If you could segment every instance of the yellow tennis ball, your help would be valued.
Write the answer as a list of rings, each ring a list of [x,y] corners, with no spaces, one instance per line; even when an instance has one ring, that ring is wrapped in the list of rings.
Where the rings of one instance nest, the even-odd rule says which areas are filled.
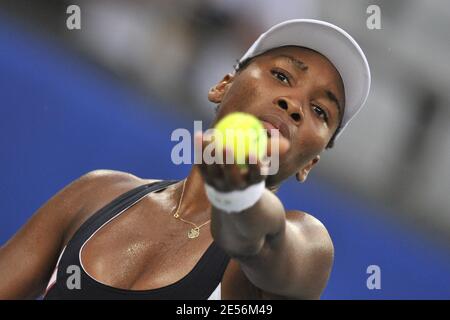
[[[250,114],[241,112],[233,112],[221,119],[214,127],[215,131],[214,139],[221,149],[225,146],[233,150],[234,160],[241,166],[245,166],[245,161],[249,154],[255,155],[259,160],[266,154],[267,144],[267,134],[261,122],[254,116]]]

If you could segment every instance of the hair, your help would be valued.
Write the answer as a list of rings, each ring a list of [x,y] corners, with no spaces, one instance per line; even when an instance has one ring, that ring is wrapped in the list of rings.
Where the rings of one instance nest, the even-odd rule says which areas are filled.
[[[233,67],[234,70],[236,74],[240,73],[243,70],[252,62],[254,57],[250,58],[248,58],[243,61],[241,61],[237,60],[236,63]],[[331,138],[326,147],[326,149],[330,149],[334,147],[336,137],[342,128],[342,124],[343,116],[344,112],[342,112],[341,117],[340,117],[338,126]],[[220,106],[220,105],[217,105],[216,110],[216,114]]]

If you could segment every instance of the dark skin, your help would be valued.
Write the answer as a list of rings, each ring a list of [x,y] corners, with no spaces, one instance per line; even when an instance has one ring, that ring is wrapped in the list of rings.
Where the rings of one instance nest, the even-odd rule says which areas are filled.
[[[338,108],[325,91],[333,92],[340,104],[344,104],[343,85],[338,73],[327,59],[314,51],[298,47],[283,47],[268,52],[255,58],[245,69],[234,75],[228,75],[208,92],[210,101],[220,104],[216,120],[233,111],[245,111],[258,117],[275,111],[289,127],[290,139],[280,138],[280,171],[275,175],[266,177],[260,174],[260,164],[250,166],[248,170],[238,170],[236,165],[194,165],[189,175],[179,213],[184,219],[200,224],[211,218],[211,224],[202,228],[199,237],[193,240],[187,238],[186,233],[190,226],[172,217],[180,199],[182,186],[181,182],[149,195],[98,231],[86,244],[81,255],[84,267],[92,277],[111,286],[133,290],[142,290],[162,287],[177,281],[189,273],[213,240],[232,257],[222,280],[222,299],[318,299],[325,286],[333,263],[333,244],[325,228],[315,217],[298,210],[286,210],[274,192],[266,190],[254,206],[238,214],[229,215],[210,205],[204,190],[205,181],[221,190],[235,190],[265,178],[268,189],[275,190],[288,177],[297,174],[301,181],[305,181],[309,172],[320,159],[319,155],[325,148],[339,125]],[[62,190],[41,207],[18,233],[0,249],[0,269],[5,276],[0,277],[0,298],[35,298],[43,292],[62,249],[84,221],[96,211],[121,194],[135,187],[155,180],[143,179],[121,172],[98,170],[81,177]],[[306,71],[280,55],[287,55],[301,61],[309,67]]]

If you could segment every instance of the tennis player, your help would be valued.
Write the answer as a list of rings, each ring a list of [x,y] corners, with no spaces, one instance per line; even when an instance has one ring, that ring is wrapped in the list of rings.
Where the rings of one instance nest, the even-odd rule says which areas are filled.
[[[323,151],[332,147],[344,129],[365,103],[370,88],[370,71],[365,55],[352,37],[339,27],[323,21],[296,19],[275,25],[259,37],[241,58],[234,71],[226,75],[208,93],[209,100],[218,106],[215,123],[227,115],[237,111],[249,113],[261,120],[265,128],[279,130],[279,171],[273,175],[262,175],[260,163],[241,169],[235,164],[193,165],[189,175],[183,180],[144,179],[125,172],[97,170],[84,175],[64,188],[43,205],[19,231],[0,250],[0,299],[36,298],[43,295],[45,299],[318,299],[326,286],[333,263],[333,245],[325,226],[311,215],[301,210],[301,200],[297,208],[287,209],[275,193],[283,181],[294,175],[299,182],[304,182],[310,172],[317,164]],[[196,135],[204,149],[209,142],[201,135]]]

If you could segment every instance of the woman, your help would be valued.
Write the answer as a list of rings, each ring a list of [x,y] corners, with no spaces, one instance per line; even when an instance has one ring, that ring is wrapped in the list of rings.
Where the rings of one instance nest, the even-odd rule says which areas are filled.
[[[279,171],[267,177],[261,174],[259,165],[250,165],[248,170],[240,170],[235,164],[194,165],[187,178],[180,181],[162,181],[140,178],[127,173],[101,170],[88,173],[64,188],[37,211],[27,223],[0,251],[0,268],[6,276],[0,279],[0,298],[35,298],[43,294],[49,299],[288,299],[318,299],[325,287],[332,267],[333,245],[325,227],[311,215],[298,210],[286,210],[275,192],[282,182],[294,174],[300,182],[305,181],[310,171],[318,162],[322,151],[333,146],[335,140],[366,101],[370,85],[370,71],[364,55],[354,40],[342,30],[328,23],[312,20],[289,20],[273,27],[259,38],[241,59],[234,73],[228,74],[208,92],[209,101],[218,104],[215,123],[231,112],[240,111],[252,114],[262,121],[266,129],[275,128],[280,130]],[[232,191],[234,195],[232,206],[221,203]],[[205,149],[207,141],[197,134],[198,141]]]

